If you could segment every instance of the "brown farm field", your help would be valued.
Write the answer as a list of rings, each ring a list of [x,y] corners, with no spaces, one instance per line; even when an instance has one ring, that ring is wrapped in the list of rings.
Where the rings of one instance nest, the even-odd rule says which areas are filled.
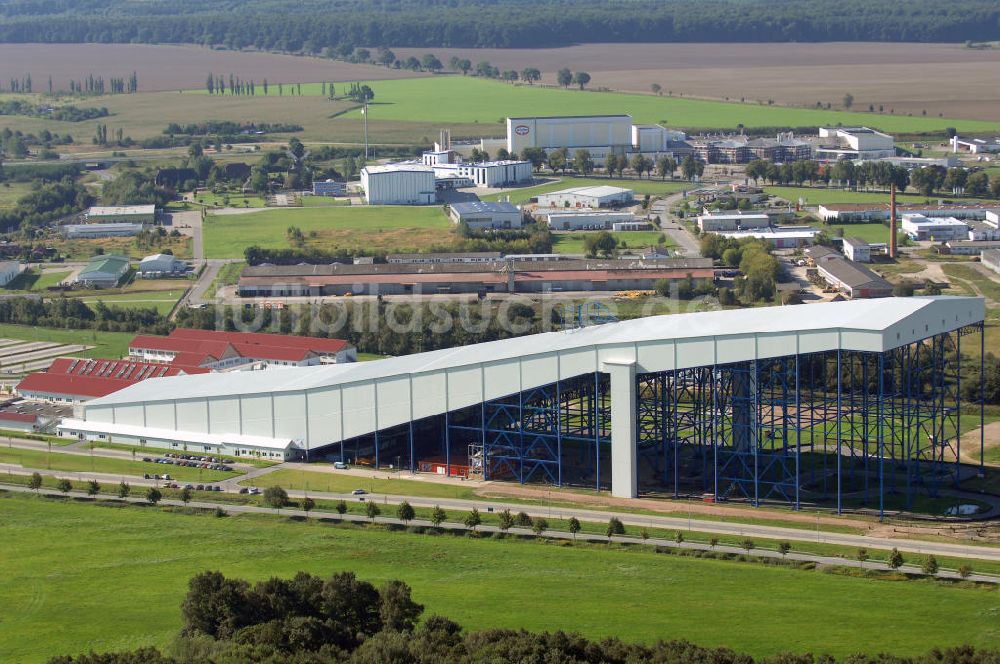
[[[20,79],[30,73],[36,91],[46,90],[48,77],[52,76],[55,89],[68,89],[68,81],[85,79],[87,75],[126,76],[137,71],[140,92],[189,89],[203,87],[209,72],[226,77],[230,74],[259,82],[266,78],[271,84],[331,81],[376,80],[417,77],[425,74],[389,69],[380,66],[353,64],[321,58],[251,51],[216,50],[204,47],[184,45],[100,44],[0,44],[0,80]]]
[[[874,43],[774,43],[728,44],[587,44],[555,49],[423,49],[393,48],[399,58],[432,50],[446,64],[453,54],[474,61],[487,60],[502,70],[535,67],[543,72],[542,83],[554,84],[556,71],[562,67],[589,72],[593,77],[589,86],[648,93],[653,83],[661,85],[664,93],[705,98],[755,101],[773,99],[776,104],[813,107],[819,101],[839,107],[846,92],[854,95],[854,110],[867,110],[869,104],[895,110],[897,115],[908,113],[969,119],[1000,120],[1000,48],[972,49],[956,44]]]

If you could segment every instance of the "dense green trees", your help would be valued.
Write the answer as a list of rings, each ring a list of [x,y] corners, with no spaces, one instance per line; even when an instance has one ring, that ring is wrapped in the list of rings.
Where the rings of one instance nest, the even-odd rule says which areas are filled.
[[[568,4],[559,0],[509,0],[503,4],[484,0],[427,3],[420,0],[401,0],[382,7],[359,0],[344,0],[333,13],[321,0],[250,0],[234,6],[182,0],[172,3],[168,12],[123,0],[89,0],[79,4],[26,2],[8,3],[0,13],[0,41],[7,42],[189,43],[312,53],[325,49],[342,57],[368,51],[364,59],[388,66],[396,63],[355,45],[538,48],[540,38],[548,48],[583,42],[715,42],[742,41],[752,34],[754,41],[898,41],[955,42],[996,40],[1000,8],[989,0],[962,0],[945,4],[924,0],[906,2],[847,0],[833,5],[815,0],[750,0],[712,0],[695,4],[679,0],[604,3],[593,0]]]

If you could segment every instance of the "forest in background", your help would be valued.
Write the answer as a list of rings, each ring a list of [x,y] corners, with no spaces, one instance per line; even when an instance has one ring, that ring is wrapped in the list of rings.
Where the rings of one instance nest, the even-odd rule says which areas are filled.
[[[1000,6],[993,0],[957,0],[946,4],[929,0],[842,0],[832,3],[819,0],[449,0],[229,0],[207,3],[197,0],[152,3],[140,0],[13,0],[0,4],[0,42],[97,43],[183,43],[292,52],[335,54],[357,46],[542,48],[592,42],[773,42],[803,41],[980,42],[1000,39]]]

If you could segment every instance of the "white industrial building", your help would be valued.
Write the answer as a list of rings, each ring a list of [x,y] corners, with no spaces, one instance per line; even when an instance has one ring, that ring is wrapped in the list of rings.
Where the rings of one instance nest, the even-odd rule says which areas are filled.
[[[539,208],[600,208],[630,205],[634,203],[634,190],[606,185],[595,186],[577,187],[537,195],[537,203]]]
[[[570,209],[568,210],[557,210],[543,213],[547,218],[547,224],[550,230],[611,230],[615,224],[624,223],[631,223],[635,221],[635,216],[628,212],[619,212],[603,210],[584,209],[580,210]]]
[[[435,174],[432,167],[417,163],[396,163],[387,165],[367,166],[361,170],[361,183],[367,202],[372,205],[422,205],[433,204],[436,200]]]
[[[183,276],[190,270],[190,265],[185,261],[181,260],[170,254],[160,254],[149,255],[141,260],[137,272],[139,277],[146,278],[157,278]]]
[[[765,213],[743,213],[737,212],[727,213],[708,213],[697,216],[698,228],[703,232],[720,232],[768,228],[771,224],[770,216]]]
[[[928,240],[939,242],[968,239],[969,227],[967,223],[952,217],[928,217],[921,214],[903,214],[902,218],[901,229],[913,240],[921,241]]]
[[[494,188],[506,187],[531,182],[533,175],[532,164],[528,161],[520,161],[508,160],[476,163],[437,163],[432,167],[436,178],[440,180],[445,179],[465,178],[472,182],[475,187]]]
[[[736,240],[751,238],[767,242],[777,249],[799,248],[814,244],[815,238],[819,231],[815,228],[804,226],[776,226],[778,227],[757,228],[734,231],[726,231],[718,232],[719,235]]]
[[[0,286],[6,286],[23,272],[26,267],[19,261],[13,260],[15,261],[6,261],[0,262]]]
[[[984,139],[963,139],[957,135],[952,137],[951,142],[952,151],[955,153],[964,152],[972,154],[995,153],[1000,151],[1000,140],[989,141]]]
[[[816,159],[834,161],[841,159],[858,160],[877,160],[895,156],[894,137],[866,127],[820,127],[818,133],[821,144],[814,151]]]
[[[58,430],[64,435],[119,440],[240,455],[268,454],[280,459],[301,453],[314,457],[337,449],[372,458],[376,466],[396,462],[396,454],[407,454],[414,468],[413,446],[422,446],[421,455],[437,452],[450,469],[455,454],[469,450],[469,464],[502,453],[487,435],[486,405],[493,414],[498,400],[514,401],[504,412],[517,411],[520,396],[575,380],[582,390],[589,384],[607,395],[608,432],[591,434],[592,442],[606,451],[602,465],[614,496],[633,497],[638,494],[640,477],[639,378],[690,369],[715,374],[733,366],[754,368],[761,362],[843,352],[883,358],[900,348],[982,323],[986,311],[982,298],[920,297],[666,315],[482,343],[369,362],[246,373],[216,373],[149,379],[82,405],[82,418],[64,421]],[[734,417],[761,417],[753,404],[764,402],[753,379],[743,380]],[[706,454],[740,454],[756,440],[756,433]],[[459,440],[450,423],[465,409],[473,423]],[[417,436],[415,426],[437,421],[437,435]],[[579,460],[588,443],[576,443],[569,454]],[[711,390],[716,379],[707,377],[703,385]],[[755,457],[770,451],[751,447]],[[716,495],[726,491],[726,484],[714,488]],[[730,406],[728,400],[719,407],[724,414]],[[839,421],[839,406],[831,421]],[[882,418],[881,407],[871,415]]]
[[[871,246],[866,242],[858,238],[852,237],[845,237],[843,240],[843,253],[849,260],[860,263],[867,263],[871,262]]]
[[[523,154],[524,148],[540,148],[547,150],[566,148],[571,151],[582,148],[589,150],[596,162],[602,163],[607,154],[615,151],[623,153],[632,148],[632,119],[630,115],[537,117],[507,118],[507,151],[513,154]]]
[[[515,205],[509,202],[497,202],[476,201],[472,202],[452,203],[449,208],[449,217],[456,223],[464,223],[471,229],[477,230],[492,229],[516,229],[522,226],[522,214],[520,209]]]
[[[130,223],[153,224],[156,219],[156,205],[148,205],[118,206],[96,206],[88,209],[85,216],[88,223]]]
[[[71,224],[62,226],[60,230],[65,234],[68,239],[89,239],[113,237],[129,237],[138,235],[147,227],[140,223],[87,223],[85,224]]]

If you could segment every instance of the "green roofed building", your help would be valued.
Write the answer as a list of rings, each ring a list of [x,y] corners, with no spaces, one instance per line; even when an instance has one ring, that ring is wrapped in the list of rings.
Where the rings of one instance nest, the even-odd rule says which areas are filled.
[[[128,271],[130,266],[128,257],[119,255],[104,255],[92,257],[86,267],[82,269],[75,279],[75,283],[79,285],[101,288],[111,288],[117,286]]]

